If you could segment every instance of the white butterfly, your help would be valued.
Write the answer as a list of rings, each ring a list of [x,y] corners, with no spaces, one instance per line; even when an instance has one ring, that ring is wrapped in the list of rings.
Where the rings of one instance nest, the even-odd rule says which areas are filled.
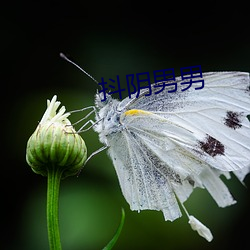
[[[166,220],[173,221],[182,215],[180,210],[177,199],[182,203],[189,197],[195,187],[206,188],[220,207],[224,207],[236,203],[220,177],[223,173],[229,179],[231,171],[242,181],[250,169],[250,123],[246,116],[250,113],[250,95],[249,74],[240,72],[214,72],[202,74],[205,82],[205,88],[196,91],[194,87],[199,87],[198,83],[194,83],[191,88],[183,92],[167,93],[173,87],[168,87],[163,91],[156,95],[145,96],[149,91],[143,90],[138,98],[134,95],[131,99],[127,98],[120,102],[109,97],[105,103],[100,101],[100,95],[96,94],[97,122],[93,128],[99,135],[100,141],[108,147],[108,152],[112,160],[118,176],[122,192],[132,210],[142,210],[149,209],[162,211]],[[211,232],[207,234],[206,227],[202,225],[201,235],[210,241],[212,237]],[[199,225],[193,222],[192,216],[189,224]],[[177,84],[182,80],[177,77]],[[156,91],[153,86],[151,91]]]
[[[138,98],[134,95],[121,101],[116,100],[109,96],[106,102],[101,102],[102,94],[97,94],[95,103],[96,109],[96,122],[91,122],[95,131],[99,134],[100,141],[105,145],[114,165],[124,197],[130,205],[131,210],[161,210],[166,220],[173,221],[181,216],[179,202],[188,216],[191,227],[210,242],[213,237],[209,229],[188,213],[183,204],[190,195],[195,187],[206,188],[220,208],[236,203],[224,182],[220,179],[220,175],[224,175],[229,178],[232,171],[241,182],[250,170],[250,123],[247,117],[250,113],[250,91],[249,74],[240,72],[212,72],[202,74],[205,82],[205,87],[199,91],[194,88],[200,87],[200,83],[193,83],[191,88],[183,92],[179,91],[172,93],[168,93],[173,87],[168,85],[161,93],[153,94],[160,89],[153,87],[161,83],[152,85],[152,95],[146,96],[148,90],[142,90]],[[181,79],[176,77],[177,85],[180,86]]]

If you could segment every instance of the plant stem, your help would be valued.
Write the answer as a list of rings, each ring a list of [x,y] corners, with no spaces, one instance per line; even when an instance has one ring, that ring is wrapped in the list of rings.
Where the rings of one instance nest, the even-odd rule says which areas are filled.
[[[62,172],[62,170],[58,167],[49,167],[48,170],[47,194],[47,223],[48,235],[50,250],[61,250],[60,234],[59,229],[59,210],[58,212],[59,204],[59,193],[60,183]]]

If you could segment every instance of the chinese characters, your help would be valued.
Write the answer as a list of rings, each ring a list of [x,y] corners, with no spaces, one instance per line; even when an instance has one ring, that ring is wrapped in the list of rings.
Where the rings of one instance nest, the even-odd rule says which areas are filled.
[[[140,94],[140,90],[144,89],[148,89],[146,96],[150,96],[152,93],[152,88],[157,89],[153,91],[155,95],[160,93],[165,90],[166,86],[174,86],[167,93],[172,93],[177,91],[177,82],[175,76],[174,68],[167,68],[169,69],[157,70],[153,71],[154,83],[160,83],[152,85],[150,82],[150,77],[149,72],[140,73],[134,74],[130,74],[126,75],[126,79],[129,99],[131,95],[136,93],[136,98],[138,98]],[[184,67],[180,68],[181,74],[181,78],[180,85],[184,87],[180,91],[185,91],[191,87],[193,83],[200,83],[201,85],[200,87],[196,87],[195,90],[198,90],[204,88],[204,81],[202,78],[202,74],[201,67],[199,64],[198,66]],[[117,75],[115,80],[109,78],[109,81],[113,84],[108,84],[102,76],[101,81],[99,84],[103,89],[98,92],[103,94],[103,99],[100,101],[106,101],[106,94],[111,95],[117,93],[119,94],[119,98],[122,99],[122,92],[126,90],[125,88],[121,88],[119,75]],[[105,91],[110,90],[105,86],[108,85],[111,90],[108,93]],[[117,84],[117,88],[113,85],[115,83]]]

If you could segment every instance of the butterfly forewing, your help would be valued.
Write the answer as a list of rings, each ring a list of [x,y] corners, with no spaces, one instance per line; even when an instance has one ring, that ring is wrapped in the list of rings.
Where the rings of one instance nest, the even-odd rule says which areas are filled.
[[[168,133],[176,136],[176,140],[183,140],[185,138],[177,127],[182,128],[182,131],[191,132],[193,135],[191,146],[194,153],[199,153],[202,160],[206,161],[212,166],[221,170],[228,171],[238,170],[249,166],[250,134],[250,124],[246,116],[250,113],[249,77],[247,73],[235,72],[221,72],[217,73],[205,73],[203,78],[205,82],[205,87],[200,90],[194,90],[195,86],[184,92],[168,93],[166,90],[157,95],[145,96],[146,91],[137,99],[133,99],[124,109],[129,110],[133,109],[150,111],[150,112],[166,119],[164,131],[167,129]],[[190,142],[188,141],[181,144],[185,147],[190,147]],[[144,122],[148,123],[149,117],[146,117]],[[136,117],[130,120],[136,121]],[[155,115],[151,120],[154,122]]]

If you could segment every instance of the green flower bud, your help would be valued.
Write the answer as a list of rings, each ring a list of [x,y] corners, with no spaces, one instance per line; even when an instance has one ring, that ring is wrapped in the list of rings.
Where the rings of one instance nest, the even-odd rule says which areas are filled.
[[[51,101],[47,100],[47,109],[44,114],[41,121],[34,132],[29,139],[27,144],[26,159],[27,162],[35,173],[47,176],[49,168],[58,168],[59,171],[62,171],[62,177],[65,177],[77,174],[86,160],[87,156],[87,151],[85,143],[79,134],[77,134],[70,122],[67,118],[71,113],[65,113],[66,109],[63,105],[57,113],[56,112],[61,102],[56,101],[57,96],[54,96]]]

